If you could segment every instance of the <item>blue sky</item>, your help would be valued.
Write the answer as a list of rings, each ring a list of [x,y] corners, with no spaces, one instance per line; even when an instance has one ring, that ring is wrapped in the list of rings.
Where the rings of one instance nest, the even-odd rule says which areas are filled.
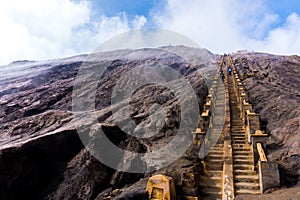
[[[279,23],[275,23],[274,26],[282,25],[285,21],[286,18],[292,13],[296,13],[300,14],[300,1],[298,0],[266,0],[267,4],[270,10],[278,14],[280,18],[278,22]]]
[[[275,11],[274,12],[279,14],[283,19],[287,17],[290,14],[294,12],[298,13],[299,15],[300,11],[300,4],[299,0],[268,0],[267,3],[267,4],[271,10]]]
[[[113,37],[130,30],[151,27],[158,27],[179,33],[198,43],[200,46],[208,49],[215,53],[228,53],[243,49],[288,55],[293,54],[300,54],[300,0],[294,0],[162,0],[42,0],[8,0],[0,2],[0,24],[2,28],[0,34],[0,65],[6,64],[15,60],[21,60],[25,59],[32,60],[49,59],[69,56],[91,52],[104,42]],[[129,48],[131,44],[127,43]]]
[[[147,17],[149,17],[149,12],[158,2],[159,4],[158,0],[121,0],[123,1],[117,0],[93,0],[92,3],[98,11],[98,13],[103,13],[108,16],[111,17],[116,15],[116,13],[121,12],[125,12],[129,15],[143,15]]]
[[[151,17],[151,13],[156,9],[164,5],[165,0],[121,0],[123,1],[117,0],[91,0],[91,3],[94,8],[94,17],[98,17],[102,15],[109,16],[107,17],[112,17],[117,15],[120,13],[125,13],[127,14],[129,19],[133,19],[136,15],[140,16],[144,16],[148,19],[147,20],[146,26],[155,26],[155,24],[152,19]]]
[[[127,13],[131,17],[137,15],[142,15],[151,21],[151,17],[150,13],[155,9],[162,6],[165,1],[163,0],[121,0],[123,1],[117,0],[92,0],[91,2],[94,7],[94,10],[97,16],[101,15],[105,15],[109,17],[115,16],[119,13],[123,12]],[[278,26],[282,25],[285,21],[286,17],[292,13],[296,13],[300,14],[300,0],[264,0],[269,10],[279,15],[278,23],[274,23],[272,27]],[[151,23],[150,25],[156,26]],[[231,11],[234,12],[236,11]]]

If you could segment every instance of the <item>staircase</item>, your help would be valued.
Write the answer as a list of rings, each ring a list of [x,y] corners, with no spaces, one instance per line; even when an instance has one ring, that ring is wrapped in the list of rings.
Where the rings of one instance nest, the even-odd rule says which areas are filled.
[[[243,122],[241,118],[239,104],[233,82],[233,76],[229,76],[228,80],[229,86],[229,99],[231,119],[231,131],[232,143],[233,165],[233,169],[234,189],[235,195],[248,194],[260,194],[260,190],[259,179],[258,175],[254,169],[254,158],[252,148],[250,144],[248,144],[247,139],[244,128]]]
[[[210,121],[204,143],[204,148],[206,152],[209,152],[202,161],[203,169],[200,179],[200,199],[207,200],[213,200],[224,199],[223,191],[224,177],[224,171],[223,171],[225,159],[225,153],[223,133],[225,113],[225,88],[223,82],[219,79],[215,80],[210,91],[212,101]],[[231,147],[232,149],[232,169],[231,173],[233,178],[233,187],[234,196],[245,194],[255,194],[253,195],[261,194],[260,190],[259,177],[254,168],[254,157],[251,144],[248,144],[247,137],[244,127],[243,121],[241,118],[241,110],[234,82],[234,76],[232,75],[227,77],[228,83],[230,118]]]
[[[233,74],[227,76],[223,83],[218,74],[215,77],[204,107],[204,111],[199,120],[199,125],[195,132],[192,132],[194,139],[193,143],[195,149],[199,154],[203,168],[201,171],[199,187],[197,188],[193,185],[193,190],[198,194],[191,196],[185,196],[179,199],[194,200],[233,200],[236,196],[245,194],[256,195],[263,193],[265,189],[276,188],[280,187],[280,176],[277,163],[268,161],[264,152],[263,145],[265,145],[265,140],[268,135],[263,133],[260,129],[258,115],[252,112],[252,105],[247,102],[243,87],[235,68],[234,67],[230,56],[223,56],[221,62],[220,69],[227,68],[228,64],[232,66],[233,70]],[[259,160],[254,163],[254,153]],[[248,142],[248,134],[251,134],[249,138],[251,145]],[[255,170],[256,163],[259,174]]]
[[[224,142],[221,134],[224,125],[225,109],[225,89],[222,81],[219,80],[214,82],[213,89],[215,86],[215,95],[212,99],[213,108],[214,110],[211,117],[209,130],[205,141],[205,151],[209,152],[202,163],[204,168],[200,179],[200,194],[203,199],[211,200],[215,200],[222,199],[223,181],[224,146]]]
[[[211,148],[209,153],[206,157],[204,162],[203,163],[204,168],[200,180],[200,196],[202,197],[206,197],[203,199],[212,200],[222,199],[223,171],[223,145],[221,144],[217,144],[212,148]]]

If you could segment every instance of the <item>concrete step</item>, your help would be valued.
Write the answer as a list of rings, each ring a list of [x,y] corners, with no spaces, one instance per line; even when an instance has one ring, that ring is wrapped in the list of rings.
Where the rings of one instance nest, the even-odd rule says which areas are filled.
[[[240,128],[240,129],[244,129],[244,126],[242,122],[238,123],[231,123],[231,127],[235,129]]]
[[[243,130],[241,131],[230,131],[232,132],[231,135],[233,136],[237,136],[241,135],[245,136],[245,131]]]
[[[237,138],[241,138],[246,139],[246,135],[244,134],[233,134],[231,135],[233,139]]]
[[[260,184],[255,182],[237,182],[239,183],[234,183],[234,185],[235,189],[239,189],[237,190],[242,189],[256,190],[260,190]]]
[[[207,165],[205,166],[210,165],[223,165],[224,163],[224,161],[223,160],[211,159],[209,160],[207,160],[205,164]],[[206,157],[205,159],[207,159]]]
[[[234,174],[237,175],[242,175],[253,176],[257,175],[256,171],[248,170],[234,170]]]
[[[246,139],[246,135],[244,134],[233,134],[231,135],[233,139],[238,139],[243,138],[241,139]]]
[[[202,198],[200,199],[207,200],[222,200],[222,191],[218,192],[206,190],[204,191],[200,191],[200,196],[204,198]]]
[[[209,163],[206,164],[206,169],[209,170],[223,170],[223,164]]]
[[[248,159],[254,160],[252,159],[254,158],[250,155],[239,155],[237,154],[233,156],[235,160],[236,159],[245,159],[243,160]]]
[[[205,183],[208,182],[215,183],[217,184],[222,183],[223,179],[222,176],[210,176],[202,175],[200,178],[200,184],[201,182]]]
[[[237,182],[252,182],[257,183],[259,182],[259,178],[258,175],[250,175],[252,176],[246,175],[234,175],[234,181]]]
[[[220,156],[223,156],[224,153],[223,150],[219,151],[213,150],[208,150],[209,152],[207,156],[214,155],[218,156],[216,155]]]
[[[208,154],[205,158],[208,160],[223,160],[223,155],[221,154]]]
[[[231,131],[232,132],[245,132],[244,128],[233,128],[232,126]]]
[[[233,151],[250,151],[251,153],[252,149],[250,146],[242,144],[233,144],[233,148],[232,146]]]
[[[248,165],[254,164],[254,163],[253,159],[238,159],[234,157],[233,159],[233,163],[236,164],[250,164]]]
[[[233,123],[231,123],[231,128],[238,129],[238,128],[243,129],[244,129],[244,127],[241,121],[241,124]]]
[[[234,164],[233,167],[234,170],[248,170],[253,171],[254,170],[254,166],[251,164]]]
[[[215,144],[215,146],[213,147],[224,148],[224,144]]]
[[[239,128],[244,129],[244,127],[242,123],[242,122],[238,124],[239,123],[232,123],[231,121],[231,128],[235,128],[235,129]]]
[[[234,140],[241,140],[245,141],[246,144],[248,140],[247,139],[245,135],[231,135],[231,139]]]
[[[223,152],[223,148],[213,147],[209,149],[211,150],[209,151],[214,152]]]
[[[245,130],[242,128],[232,128],[230,129],[232,133],[232,135],[238,135],[236,133],[240,134],[241,136],[241,132],[244,136],[245,134]]]
[[[231,120],[231,126],[234,127],[243,127],[244,125],[243,121],[241,120],[234,119],[236,120]]]
[[[231,110],[232,113],[236,113],[233,115],[231,115],[231,121],[232,122],[232,120],[241,121],[237,123],[235,122],[236,123],[230,123],[232,124],[231,125],[235,126],[233,125],[238,125],[242,126],[244,125],[239,123],[243,122],[241,118],[240,119],[240,115],[241,115],[239,110]]]
[[[218,147],[213,146],[209,149],[212,151],[222,151],[223,153],[223,147],[220,147],[216,146]]]
[[[233,138],[232,140],[232,144],[242,145],[243,144],[247,144],[247,140],[246,139],[238,138],[239,139]]]
[[[214,152],[215,150],[217,152],[222,151],[223,153],[223,146],[222,148],[220,147],[212,147],[208,149]]]
[[[232,136],[232,141],[237,141],[237,142],[241,141],[242,142],[247,143],[247,142],[246,138],[238,137],[239,138],[233,137]]]
[[[238,189],[235,191],[235,195],[241,195],[246,194],[257,195],[261,194],[259,190],[255,190],[243,189]]]
[[[223,175],[223,171],[211,170],[207,171],[205,171],[203,175],[203,176],[212,177],[216,177],[217,179],[222,177]]]
[[[222,194],[222,190],[223,190],[222,186],[212,186],[200,185],[200,191],[207,194],[215,194],[217,195]]]
[[[218,182],[208,181],[201,181],[201,178],[200,180],[200,184],[199,182],[200,187],[208,187],[215,188],[215,190],[219,191],[220,189],[221,187],[222,189],[223,184],[223,180],[217,181]]]
[[[240,123],[241,122],[242,124],[242,119],[237,119],[239,120],[231,120],[232,123]]]
[[[251,147],[236,147],[232,148],[233,152],[231,153],[236,154],[244,155],[246,153],[252,153],[252,151]]]
[[[232,147],[235,148],[240,148],[244,147],[249,148],[250,147],[251,149],[251,147],[248,143],[246,144],[233,144]]]
[[[235,134],[230,135],[233,137],[231,138],[238,138],[236,139],[241,138],[246,139],[246,135],[244,134],[239,134],[237,135]]]
[[[246,142],[242,140],[235,140],[231,142],[234,144],[244,144]]]

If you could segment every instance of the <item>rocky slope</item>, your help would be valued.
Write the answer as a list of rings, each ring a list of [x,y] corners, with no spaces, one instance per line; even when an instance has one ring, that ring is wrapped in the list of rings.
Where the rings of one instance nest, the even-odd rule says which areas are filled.
[[[249,100],[254,106],[254,111],[260,114],[261,128],[266,130],[270,137],[267,142],[268,159],[276,161],[280,164],[281,182],[282,186],[287,187],[300,184],[300,107],[300,56],[279,56],[260,53],[253,53],[241,52],[233,55],[235,65],[240,73],[252,74],[253,76],[246,78],[243,82],[249,96]]]
[[[134,154],[152,152],[169,144],[180,132],[181,117],[188,113],[190,117],[184,120],[192,125],[182,131],[188,133],[195,128],[193,113],[198,112],[201,108],[210,83],[208,78],[216,68],[215,62],[220,58],[205,50],[176,46],[155,49],[123,50],[97,53],[56,60],[34,62],[30,61],[19,61],[0,68],[0,199],[140,199],[144,199],[147,179],[152,173],[163,173],[174,177],[178,193],[192,195],[197,192],[189,187],[198,181],[190,174],[197,174],[201,167],[197,165],[197,157],[189,146],[182,156],[179,149],[172,149],[174,154],[179,154],[180,158],[170,165],[159,169],[172,155],[166,154],[157,159]],[[238,71],[254,75],[242,81],[256,112],[260,113],[262,126],[271,136],[268,142],[268,159],[277,161],[280,165],[281,181],[282,187],[289,187],[299,185],[300,165],[300,130],[299,126],[300,76],[300,56],[279,56],[257,53],[240,52],[232,55]],[[143,169],[146,173],[132,173],[122,172],[101,163],[96,158],[117,157],[101,145],[102,136],[98,130],[103,130],[104,134],[115,146],[128,151],[115,159],[117,165],[128,171]],[[277,191],[273,194],[261,195],[260,199],[294,199],[300,188],[295,188]],[[191,103],[192,96],[189,88],[172,79],[172,70],[183,76],[191,86],[198,100],[196,108]],[[133,86],[138,80],[146,84],[128,93],[126,86]],[[130,71],[146,75],[142,79],[138,76],[127,76]],[[159,84],[165,76],[169,78],[165,85]],[[77,81],[84,83],[74,90]],[[146,138],[133,137],[127,132]],[[74,101],[74,92],[78,98],[79,101]],[[86,69],[85,73],[79,74],[82,68]],[[126,165],[126,160],[136,164]],[[146,132],[141,131],[143,127],[148,128]],[[247,196],[240,199],[249,199],[254,198]],[[84,143],[89,148],[90,152],[85,148]],[[181,100],[177,95],[185,97]],[[144,73],[138,70],[142,68]]]
[[[155,49],[124,50],[83,55],[64,59],[39,62],[24,61],[16,62],[0,68],[0,172],[0,199],[97,199],[114,198],[125,199],[133,195],[138,199],[142,199],[145,194],[144,190],[147,178],[153,172],[145,173],[132,173],[120,172],[101,163],[87,151],[82,142],[86,138],[86,143],[96,156],[115,156],[106,151],[97,151],[103,147],[96,142],[103,137],[97,133],[101,129],[114,145],[129,151],[142,153],[149,152],[159,149],[169,143],[178,133],[181,117],[184,112],[193,113],[195,108],[183,110],[180,106],[190,106],[189,98],[185,98],[181,103],[176,95],[187,97],[191,96],[188,89],[172,79],[167,81],[167,85],[172,86],[172,90],[158,84],[150,83],[135,90],[130,97],[111,103],[111,95],[125,95],[127,91],[117,90],[115,94],[113,92],[119,81],[127,72],[137,70],[142,66],[149,66],[153,70],[157,66],[163,66],[176,71],[188,81],[198,99],[197,107],[201,108],[208,89],[203,77],[198,69],[205,71],[217,68],[213,63],[216,56],[203,49],[194,49],[181,46]],[[200,168],[192,163],[196,158],[190,148],[182,157],[173,164],[159,171],[175,177],[176,185],[184,187],[188,181],[196,182],[193,177],[189,177],[190,172],[196,173]],[[151,127],[160,131],[151,137],[141,139],[128,135],[118,127],[124,116],[119,112],[117,121],[112,114],[113,109],[124,110],[129,102],[129,116],[140,127]],[[163,123],[155,124],[149,117],[153,105],[163,106]],[[142,167],[149,168],[147,155],[137,159],[129,153],[121,156],[118,161],[121,166],[123,161],[138,159]],[[83,109],[93,94],[92,85],[96,85],[94,103],[94,109],[88,110]],[[161,80],[168,71],[160,68],[161,74],[146,72],[147,76],[151,77],[155,80]],[[76,90],[81,102],[74,101],[74,85],[78,80],[83,81],[84,85]],[[122,80],[121,86],[130,84],[134,78]],[[152,167],[161,165],[162,159],[157,159]],[[89,72],[81,75],[78,71],[83,67]],[[135,192],[129,189],[124,189],[135,183]],[[95,79],[101,69],[105,69],[99,79]],[[192,126],[183,131],[189,133],[196,127]],[[190,194],[196,192],[187,190],[178,193]],[[78,134],[78,127],[83,127],[83,132]],[[92,120],[87,116],[96,116],[96,121]],[[133,131],[139,133],[139,127]],[[126,166],[129,171],[133,166]]]

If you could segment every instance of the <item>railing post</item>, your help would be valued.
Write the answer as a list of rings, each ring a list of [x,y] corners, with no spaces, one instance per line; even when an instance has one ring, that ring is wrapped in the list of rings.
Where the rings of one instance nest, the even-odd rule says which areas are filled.
[[[258,170],[259,174],[260,186],[261,193],[263,193],[268,189],[275,188],[279,188],[280,186],[280,177],[279,172],[278,165],[276,162],[260,161],[258,163]]]
[[[264,134],[261,130],[256,130],[255,134],[251,134],[250,137],[251,135],[251,142],[253,149],[254,161],[254,165],[255,167],[260,158],[259,152],[259,148],[257,148],[257,145],[261,146],[261,149],[266,149],[266,140],[268,136],[268,134]]]
[[[250,129],[250,134],[254,134],[256,130],[259,130],[260,128],[259,118],[259,114],[253,113],[249,111],[248,113],[247,111],[247,117]]]

